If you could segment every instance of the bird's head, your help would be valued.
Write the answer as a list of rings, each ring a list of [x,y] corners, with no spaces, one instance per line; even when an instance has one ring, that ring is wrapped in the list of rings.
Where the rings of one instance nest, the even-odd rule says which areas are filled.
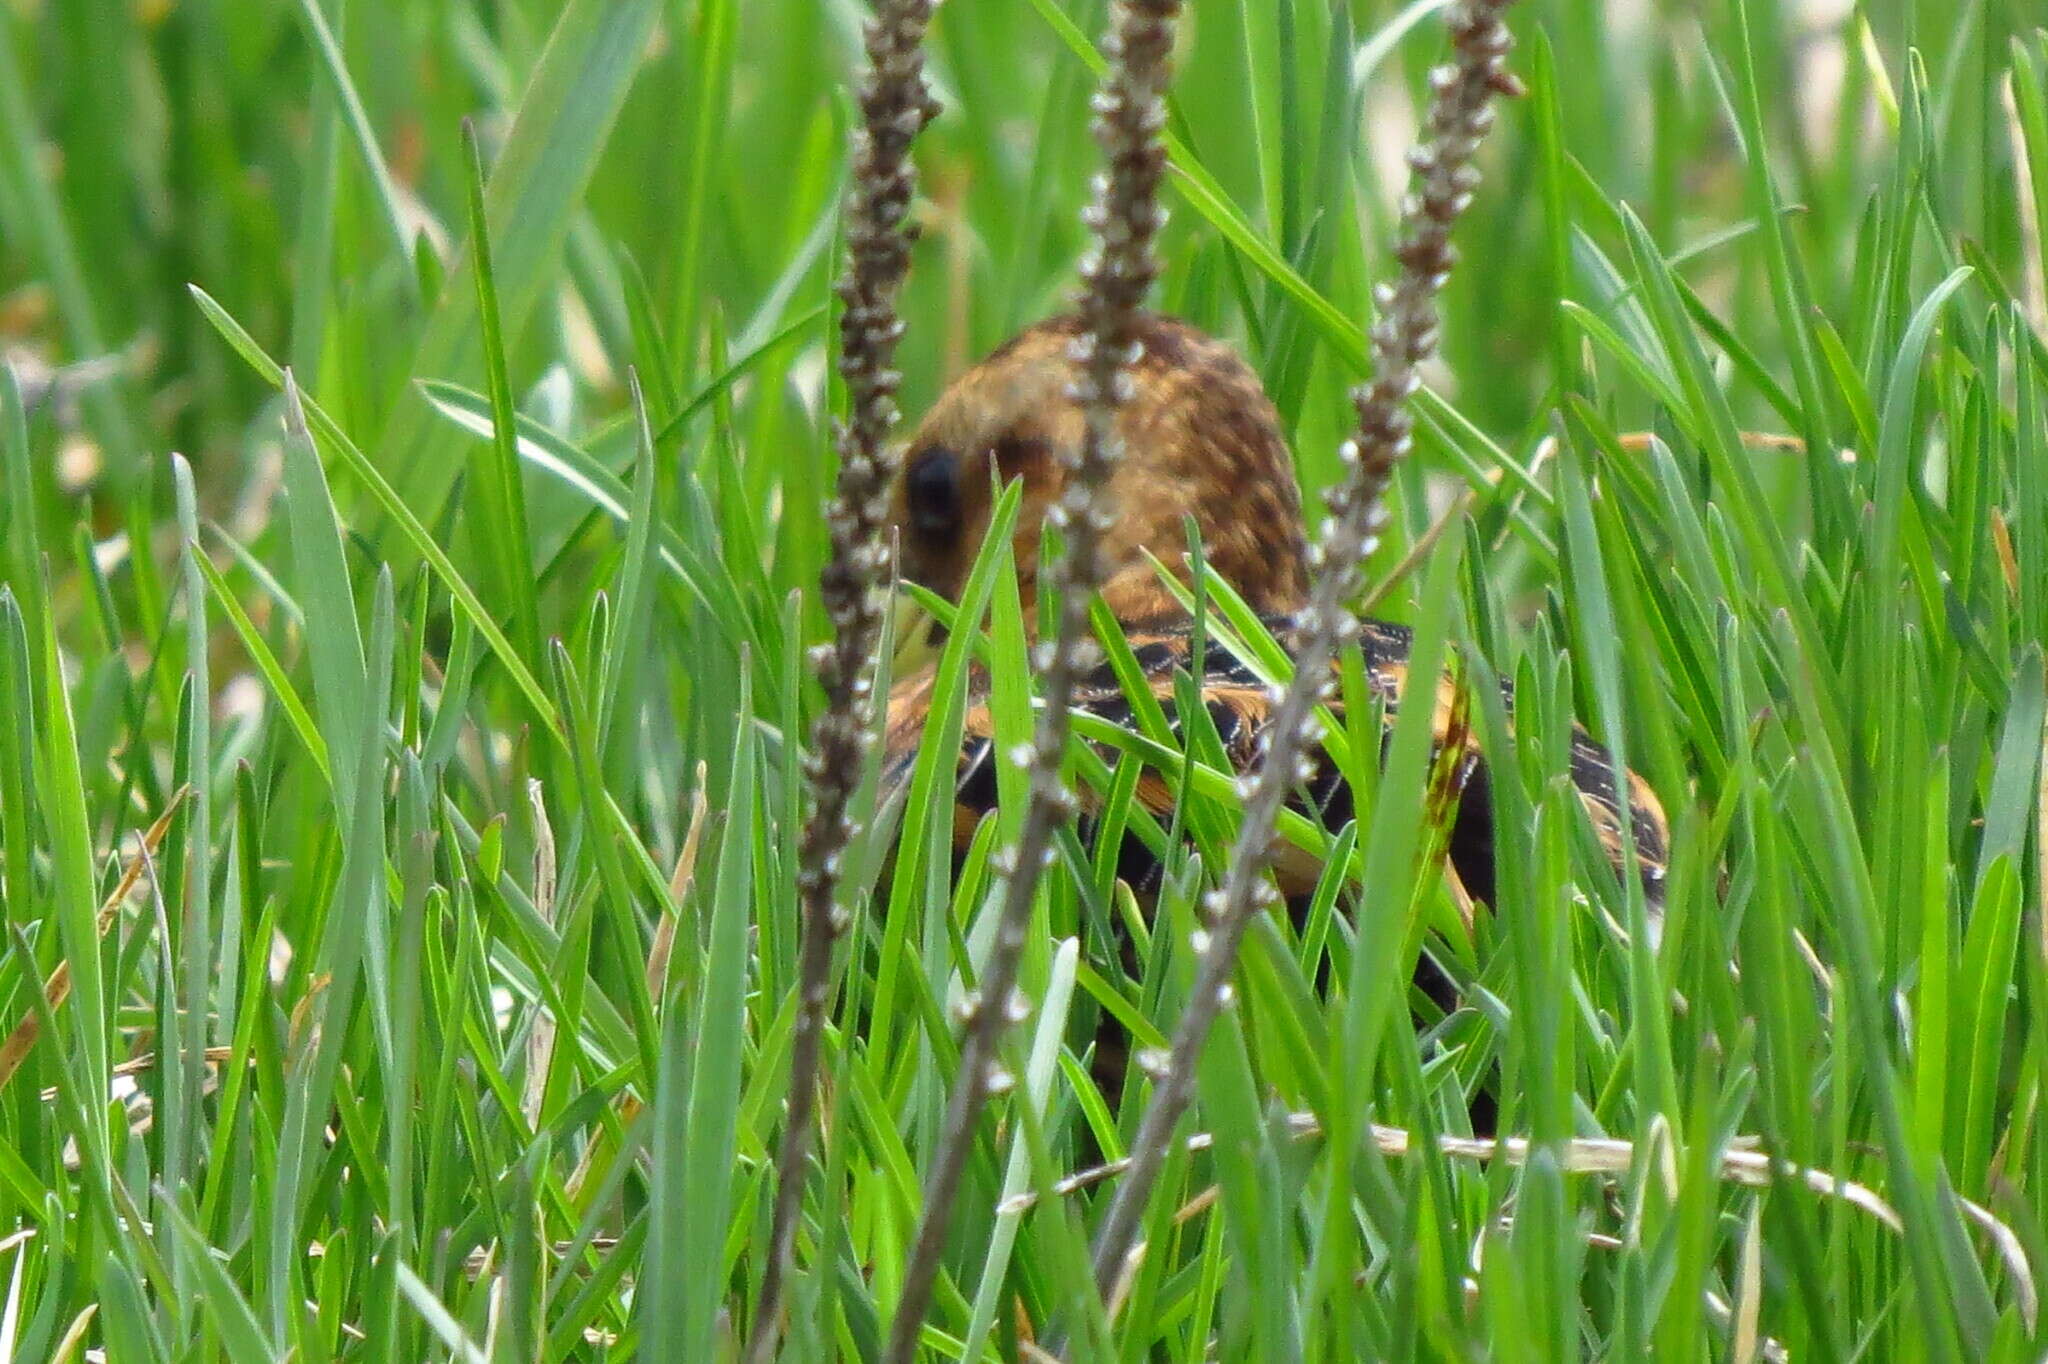
[[[1148,554],[1187,579],[1185,521],[1193,518],[1207,562],[1264,614],[1298,609],[1306,600],[1307,576],[1298,486],[1276,413],[1253,371],[1228,346],[1177,320],[1147,314],[1139,331],[1142,354],[1130,373],[1132,395],[1117,414],[1122,456],[1106,490],[1114,519],[1103,540],[1105,602],[1124,623],[1169,620],[1181,610],[1159,579]],[[1084,415],[1070,392],[1078,370],[1068,351],[1081,329],[1077,319],[1063,316],[1031,327],[950,384],[909,439],[890,494],[903,577],[955,600],[989,526],[994,485],[1019,479],[1023,497],[1014,537],[1015,561],[1027,611],[1032,609],[1044,515],[1063,489],[1069,457],[1084,439]]]

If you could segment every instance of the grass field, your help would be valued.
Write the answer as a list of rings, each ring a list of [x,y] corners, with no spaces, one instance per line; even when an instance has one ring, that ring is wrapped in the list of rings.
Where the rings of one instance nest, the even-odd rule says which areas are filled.
[[[796,848],[831,467],[833,293],[862,9],[848,0],[175,0],[15,0],[0,17],[0,816],[0,1359],[717,1360],[751,1330],[769,1236],[797,972]],[[1430,866],[1384,856],[1424,800],[1419,766],[1392,768],[1337,843],[1308,923],[1253,932],[1186,1131],[1150,1203],[1141,1269],[1108,1307],[1090,1286],[1085,1250],[1115,1181],[1060,1182],[1128,1144],[1150,1085],[1103,1097],[1083,1056],[1105,1012],[1161,1047],[1193,975],[1189,938],[1234,826],[1232,788],[1196,751],[1155,917],[1074,837],[1041,888],[1007,1090],[982,1117],[924,1341],[929,1359],[1012,1359],[1055,1334],[1105,1359],[2039,1360],[2048,1247],[2048,922],[2042,915],[2048,565],[2048,38],[2023,0],[1836,3],[1528,0],[1509,13],[1527,96],[1502,110],[1444,303],[1442,356],[1376,569],[1384,614],[1461,645],[1468,676],[1516,681],[1515,732],[1478,708],[1498,780],[1502,906],[1466,933]],[[1311,495],[1335,478],[1427,70],[1444,52],[1434,4],[1194,0],[1182,39],[1159,305],[1238,342],[1279,404]],[[990,854],[1021,811],[1011,800],[949,877],[941,759],[895,811],[863,813],[785,1356],[871,1358],[891,1320],[959,1051],[952,1007],[986,949]],[[942,114],[918,143],[920,241],[903,303],[906,412],[971,359],[1073,296],[1102,0],[951,0],[929,43]],[[1671,810],[1675,848],[1662,943],[1643,942],[1560,773],[1571,716],[1621,748]],[[1466,991],[1451,1016],[1371,1029],[1425,944]],[[1001,665],[1025,649],[1013,575],[991,555],[971,643]],[[1465,1146],[1467,1095],[1496,1068],[1507,1150]],[[1074,757],[1122,810],[1134,768]],[[1459,515],[1410,572],[1409,549],[1453,505]]]

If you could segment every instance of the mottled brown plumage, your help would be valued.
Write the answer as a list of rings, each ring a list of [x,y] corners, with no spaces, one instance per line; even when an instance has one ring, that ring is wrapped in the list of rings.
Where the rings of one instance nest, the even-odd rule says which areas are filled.
[[[1299,492],[1277,416],[1255,374],[1229,347],[1176,320],[1154,315],[1146,319],[1144,351],[1116,427],[1124,448],[1110,493],[1104,600],[1126,629],[1151,691],[1172,715],[1174,671],[1192,666],[1186,615],[1155,572],[1152,556],[1186,578],[1184,521],[1194,519],[1207,561],[1260,612],[1283,647],[1299,637],[1308,581]],[[904,577],[955,598],[989,525],[993,476],[1024,484],[1013,548],[1029,611],[1044,513],[1062,487],[1060,451],[1081,438],[1082,414],[1067,393],[1074,371],[1068,352],[1077,324],[1063,317],[1031,327],[952,383],[908,441],[890,501]],[[1661,903],[1667,825],[1660,804],[1641,778],[1627,773],[1625,800],[1618,798],[1607,751],[1575,728],[1570,773],[1597,836],[1619,867],[1624,819],[1632,820],[1637,856],[1653,907]],[[1437,739],[1466,750],[1461,799],[1449,833],[1448,857],[1462,884],[1481,900],[1493,898],[1491,808],[1476,743],[1456,717],[1456,683],[1446,676],[1433,688]],[[1270,711],[1270,691],[1248,665],[1211,640],[1200,677],[1205,707],[1240,771],[1253,765]],[[986,677],[972,678],[956,785],[955,835],[964,840],[996,799]],[[885,734],[885,772],[892,781],[907,775],[921,738],[934,679],[928,667],[900,680],[892,690]],[[1408,631],[1368,620],[1361,642],[1369,679],[1391,718],[1408,689]],[[1130,722],[1129,700],[1106,664],[1077,689],[1076,706],[1117,723]],[[1305,786],[1305,801],[1332,826],[1350,816],[1350,794],[1329,764],[1319,762]],[[1283,888],[1295,894],[1312,886],[1317,868],[1289,847],[1277,862]],[[1156,813],[1166,813],[1174,796],[1168,783],[1148,776],[1137,799]]]
[[[1132,399],[1120,409],[1115,428],[1125,452],[1107,491],[1114,519],[1103,549],[1109,568],[1102,597],[1121,621],[1143,621],[1176,615],[1176,603],[1159,582],[1143,551],[1178,567],[1185,552],[1182,517],[1192,514],[1201,528],[1205,557],[1264,614],[1286,613],[1305,603],[1307,590],[1301,508],[1290,456],[1258,378],[1231,348],[1174,319],[1148,314],[1140,333],[1144,353],[1131,372]],[[1015,541],[1017,567],[1030,603],[1044,513],[1063,485],[1059,453],[1082,440],[1083,413],[1067,393],[1076,371],[1067,351],[1081,331],[1077,319],[1062,317],[1029,328],[950,384],[908,442],[891,500],[904,576],[950,598],[956,594],[986,531],[991,508],[991,469],[1000,480],[1021,479],[1025,490]]]

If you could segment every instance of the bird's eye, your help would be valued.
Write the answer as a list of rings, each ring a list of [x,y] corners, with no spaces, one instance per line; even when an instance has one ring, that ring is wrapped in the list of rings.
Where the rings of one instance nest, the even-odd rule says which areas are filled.
[[[950,451],[934,448],[917,455],[907,470],[905,484],[908,512],[913,529],[929,538],[939,536],[956,530],[960,508],[958,463]]]

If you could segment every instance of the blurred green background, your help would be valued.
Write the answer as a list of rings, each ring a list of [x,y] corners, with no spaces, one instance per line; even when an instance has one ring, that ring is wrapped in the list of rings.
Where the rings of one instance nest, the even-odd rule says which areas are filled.
[[[461,123],[474,119],[489,160],[501,149],[561,7],[534,3],[237,3],[17,0],[5,10],[0,338],[31,385],[56,369],[66,401],[41,410],[70,438],[52,493],[130,488],[175,448],[193,460],[207,506],[225,510],[252,483],[276,428],[262,381],[223,348],[185,290],[202,286],[383,462],[402,468],[424,376],[484,387],[476,354],[452,343],[422,349],[438,317],[474,308],[458,270],[464,230]],[[513,386],[560,427],[617,413],[629,364],[672,403],[710,378],[712,333],[760,338],[823,301],[861,15],[852,3],[661,4],[638,0],[591,20],[573,108],[554,108],[523,199],[493,198],[507,301]],[[1194,4],[1186,26],[1173,129],[1233,212],[1340,309],[1363,294],[1396,199],[1420,75],[1438,53],[1426,6],[1275,2]],[[905,407],[914,413],[953,370],[1070,296],[1092,155],[1085,122],[1092,77],[1058,29],[1100,30],[1102,7],[1007,2],[940,7],[930,61],[945,112],[918,147],[923,240],[906,296]],[[1750,6],[1764,123],[1817,304],[1836,315],[1856,296],[1850,249],[1866,197],[1893,171],[1886,135],[1910,43],[1926,66],[1943,157],[1929,203],[2019,288],[2017,178],[2001,93],[2009,39],[2029,22],[2022,1],[1852,6],[1824,1]],[[1690,277],[1724,318],[1766,313],[1758,254],[1711,244],[1749,215],[1740,146],[1730,124],[1735,11],[1725,4],[1533,3],[1517,7],[1515,25],[1558,49],[1561,126],[1584,184],[1633,207],[1668,251],[1703,249]],[[1488,432],[1511,437],[1536,419],[1558,337],[1530,110],[1506,110],[1446,306],[1446,391]],[[1308,483],[1326,477],[1342,386],[1356,377],[1292,300],[1188,204],[1176,202],[1160,304],[1244,341],[1295,424]],[[749,481],[764,495],[796,470],[815,473],[822,329],[792,339],[742,405]],[[667,355],[658,371],[635,333],[626,291],[641,288]],[[451,465],[462,447],[444,436],[423,446]],[[313,37],[318,12],[348,84]]]

